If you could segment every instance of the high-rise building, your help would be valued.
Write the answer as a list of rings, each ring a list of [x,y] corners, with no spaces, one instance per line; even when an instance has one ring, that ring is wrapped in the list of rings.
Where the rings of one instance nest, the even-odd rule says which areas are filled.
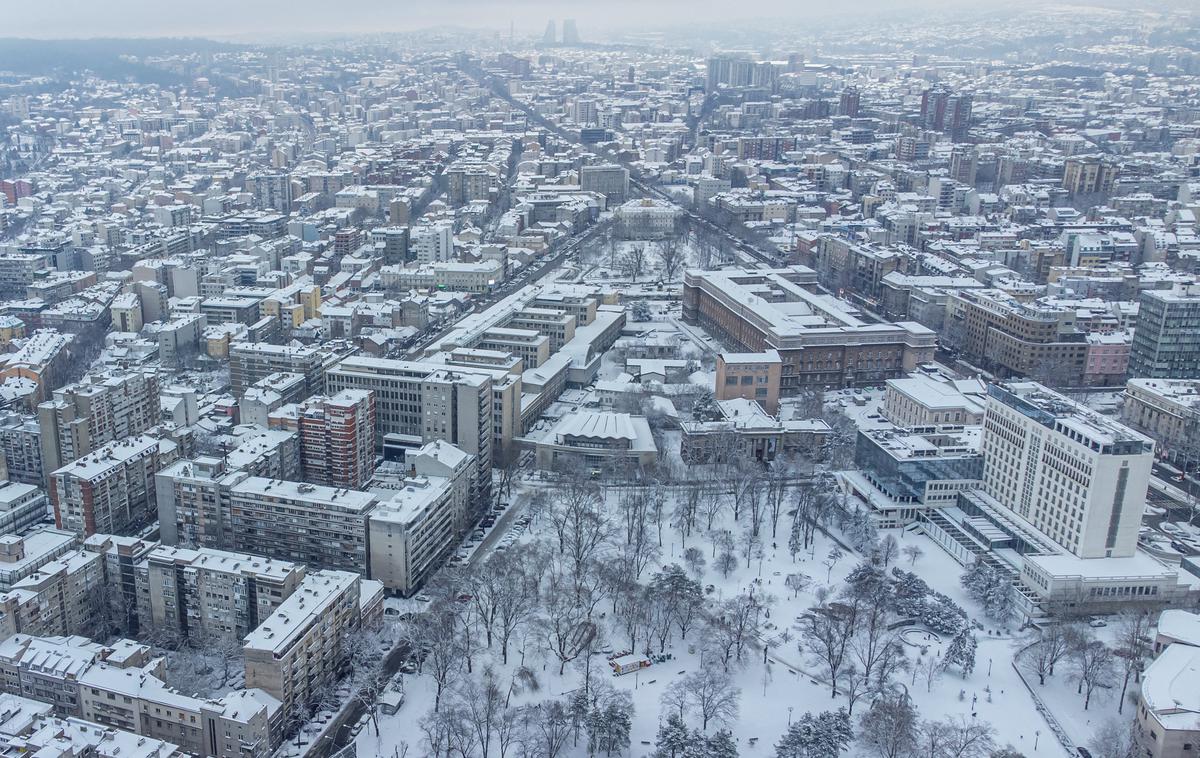
[[[362,626],[378,623],[365,609],[375,607],[380,614],[382,610],[382,587],[378,582],[362,579],[355,573],[339,571],[318,571],[309,573],[298,588],[261,625],[245,638],[244,652],[247,687],[260,688],[281,702],[285,713],[313,701],[321,690],[336,680],[343,670],[346,656],[344,642],[351,633]]]
[[[397,226],[375,228],[370,235],[370,239],[376,253],[385,265],[403,265],[411,260],[409,252],[409,227]]]
[[[230,380],[233,393],[239,397],[254,383],[274,373],[283,372],[302,374],[305,378],[305,396],[323,392],[325,371],[339,360],[354,351],[354,347],[341,343],[325,343],[320,346],[309,346],[278,345],[262,342],[238,342],[231,345],[229,350]]]
[[[372,390],[376,399],[376,438],[387,454],[390,449],[414,448],[433,440],[449,441],[477,458],[478,474],[475,495],[477,503],[486,501],[490,488],[493,442],[494,385],[492,376],[500,372],[419,362],[374,359],[352,356],[331,369],[327,377],[329,392],[339,392],[346,389]]]
[[[1129,359],[1129,376],[1135,378],[1156,378],[1191,379],[1200,378],[1200,285],[1191,285],[1170,290],[1150,290],[1142,292],[1139,298],[1138,317]]]
[[[1119,166],[1111,160],[1096,156],[1081,156],[1069,158],[1065,161],[1062,186],[1072,195],[1089,195],[1093,194],[1108,195],[1113,191],[1119,172]]]
[[[91,452],[98,447],[111,441],[139,434],[156,425],[160,416],[159,384],[155,372],[147,370],[134,370],[115,374],[87,376],[83,381],[55,390],[52,399],[38,405],[38,415],[42,433],[41,437],[43,470],[52,471]]]
[[[254,172],[246,178],[252,190],[255,202],[255,207],[266,210],[273,210],[285,214],[291,211],[292,194],[291,189],[291,180],[288,174],[282,173]]]
[[[926,90],[922,95],[920,118],[922,127],[930,130],[947,133],[954,142],[965,141],[970,124],[972,113],[973,96],[969,93],[954,93],[947,87],[939,85]]]
[[[176,447],[172,442],[143,435],[111,442],[52,472],[50,476],[50,495],[58,527],[86,536],[99,532],[110,534],[131,534],[153,521],[155,497],[155,473],[175,459]]]
[[[562,43],[565,45],[578,45],[581,41],[575,19],[567,19],[563,21],[562,36]]]
[[[1154,456],[1154,444],[1150,439],[1039,384],[1026,382],[990,386],[981,444],[984,461],[983,489],[999,504],[1080,558],[1127,557],[1134,555]]]
[[[302,482],[246,477],[229,488],[227,497],[230,528],[226,534],[225,549],[299,562],[317,567],[364,573],[369,572],[366,537],[366,518],[377,503],[377,497],[367,492],[323,486]]]
[[[299,586],[305,574],[305,567],[291,562],[206,548],[196,549],[156,546],[134,568],[137,595],[136,606],[141,631],[163,633],[178,640],[203,645],[222,639],[242,639],[273,613]]]
[[[453,227],[450,222],[439,222],[434,224],[412,228],[411,234],[411,245],[413,256],[418,262],[425,263],[449,261],[454,259],[454,246]]]
[[[368,390],[346,389],[331,397],[319,396],[310,398],[300,405],[286,406],[270,415],[270,427],[297,431],[300,437],[301,477],[305,482],[354,489],[362,489],[373,475],[375,468],[376,415],[374,393]]]
[[[461,537],[469,524],[470,496],[475,476],[474,457],[447,443],[436,440],[405,456],[405,478],[387,486],[397,492],[392,498],[379,504],[369,518],[369,539],[372,578],[381,582],[387,590],[407,596],[418,590]]]
[[[542,43],[546,45],[554,45],[558,43],[556,22],[554,19],[550,19],[547,23],[542,39]]]
[[[847,87],[841,92],[839,103],[839,115],[843,115],[852,118],[857,118],[859,114],[861,94],[857,88],[851,87]]]

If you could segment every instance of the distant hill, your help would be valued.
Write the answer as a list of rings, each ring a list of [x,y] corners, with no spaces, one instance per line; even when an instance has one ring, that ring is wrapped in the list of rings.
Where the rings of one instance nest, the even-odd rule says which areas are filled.
[[[123,59],[122,55],[140,57],[182,53],[227,52],[244,49],[240,46],[197,38],[162,38],[130,39],[114,38],[41,40],[21,38],[0,38],[0,71],[10,71],[22,74],[49,76],[69,76],[88,69],[105,78],[116,80],[133,79],[140,82],[172,86],[183,83],[183,77],[171,72]]]

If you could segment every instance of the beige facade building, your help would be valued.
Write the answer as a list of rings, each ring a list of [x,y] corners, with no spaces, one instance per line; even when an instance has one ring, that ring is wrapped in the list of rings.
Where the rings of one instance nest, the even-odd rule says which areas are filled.
[[[264,690],[282,703],[285,713],[314,700],[320,691],[341,675],[345,663],[343,644],[345,636],[364,625],[373,626],[381,622],[383,587],[377,582],[361,579],[357,574],[339,571],[317,571],[309,574],[294,593],[285,600],[245,641],[246,686]]]
[[[740,398],[757,402],[770,416],[778,413],[782,361],[777,350],[767,350],[761,353],[722,353],[718,355],[716,369],[715,396],[718,401]]]
[[[880,325],[860,319],[852,303],[816,293],[816,273],[802,265],[789,268],[758,270],[687,271],[684,278],[683,315],[686,321],[699,324],[733,342],[746,352],[777,351],[781,359],[780,396],[793,396],[805,388],[828,388],[877,384],[904,375],[932,359],[938,337],[932,330],[911,321]]]

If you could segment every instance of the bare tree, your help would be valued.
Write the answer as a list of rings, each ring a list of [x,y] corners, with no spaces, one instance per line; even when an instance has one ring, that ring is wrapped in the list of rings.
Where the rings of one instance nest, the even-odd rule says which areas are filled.
[[[916,710],[907,694],[902,692],[876,699],[867,712],[862,715],[860,722],[859,742],[869,751],[880,758],[905,758],[917,746],[918,732],[918,719]]]
[[[837,698],[843,668],[848,662],[850,646],[857,624],[859,608],[853,604],[830,603],[812,608],[805,617],[802,625],[804,632],[801,649],[807,651],[822,667],[831,685],[831,697]]]
[[[1114,664],[1115,658],[1111,649],[1101,641],[1093,639],[1085,642],[1076,649],[1073,657],[1079,682],[1079,691],[1085,693],[1085,701],[1084,710],[1088,709],[1092,695],[1097,687],[1110,687],[1114,682]]]
[[[1137,722],[1132,719],[1109,719],[1101,723],[1093,738],[1087,743],[1093,758],[1135,758],[1138,753]]]
[[[657,244],[657,253],[662,272],[662,278],[666,283],[674,280],[685,262],[683,249],[676,238],[669,238]]]
[[[645,270],[647,259],[647,255],[645,246],[640,244],[635,244],[630,246],[621,258],[619,262],[622,273],[629,277],[635,283]]]
[[[700,718],[702,731],[706,731],[711,721],[727,723],[736,719],[738,713],[740,690],[734,686],[731,677],[727,672],[711,667],[703,667],[681,679],[678,685],[686,691],[689,702],[693,710]]]
[[[549,651],[560,660],[560,677],[565,670],[566,663],[575,659],[585,648],[589,637],[595,634],[595,625],[588,620],[588,610],[578,602],[572,585],[556,572],[548,580],[541,607],[542,612],[538,619],[540,631]]]
[[[1039,684],[1044,685],[1046,676],[1053,676],[1055,666],[1071,653],[1073,640],[1076,636],[1073,627],[1065,623],[1048,624],[1042,631],[1040,637],[1028,650],[1039,678]]]
[[[417,616],[409,629],[412,645],[418,652],[419,667],[421,671],[429,673],[435,684],[435,712],[439,710],[443,694],[457,675],[464,661],[463,643],[452,612],[444,606],[442,602],[437,602],[424,613]]]
[[[571,737],[572,729],[572,721],[570,712],[566,704],[559,700],[546,700],[525,708],[525,713],[530,745],[534,749],[531,753],[539,758],[556,758],[562,753]]]
[[[916,544],[908,544],[901,551],[904,556],[910,560],[910,566],[914,566],[916,561],[921,558],[924,554],[923,550]]]
[[[1114,643],[1115,647],[1114,654],[1119,660],[1123,675],[1121,691],[1118,702],[1118,713],[1122,713],[1126,693],[1130,678],[1135,675],[1139,680],[1146,658],[1150,652],[1149,635],[1154,618],[1149,609],[1129,609],[1118,616]]]
[[[885,569],[891,562],[897,558],[899,551],[899,545],[894,535],[888,533],[879,543],[877,547],[877,558],[883,565]]]

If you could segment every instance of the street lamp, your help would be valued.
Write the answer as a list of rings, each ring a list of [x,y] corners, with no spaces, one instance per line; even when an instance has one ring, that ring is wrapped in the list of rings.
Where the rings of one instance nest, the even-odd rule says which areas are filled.
[[[1040,738],[1040,730],[1035,730],[1035,739],[1034,750],[1036,751],[1038,747],[1038,742]]]
[[[790,727],[792,717],[793,707],[794,706],[788,706],[787,711],[788,709],[788,726]]]

